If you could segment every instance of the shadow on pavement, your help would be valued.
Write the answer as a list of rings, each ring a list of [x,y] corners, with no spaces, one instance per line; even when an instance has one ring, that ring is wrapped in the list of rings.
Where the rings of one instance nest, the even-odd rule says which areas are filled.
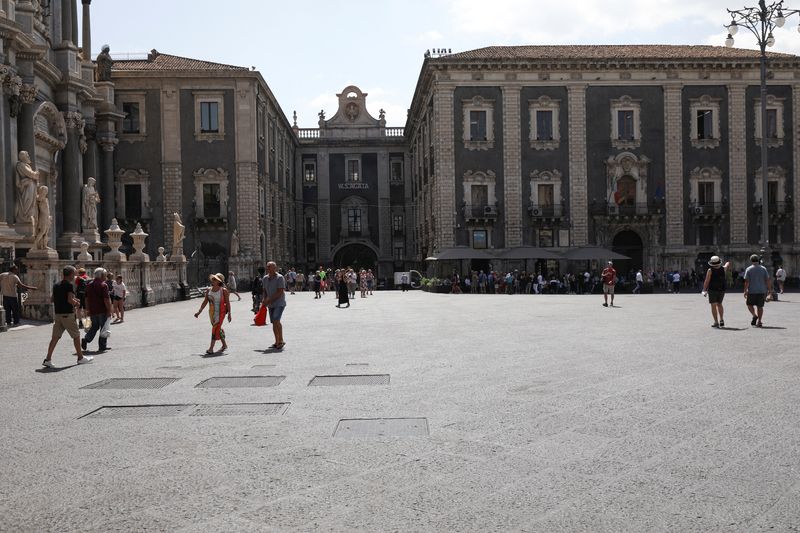
[[[779,330],[783,330],[787,329],[786,327],[772,326],[762,326],[759,328],[755,328],[758,329],[768,329]]]
[[[748,328],[743,328],[725,327],[721,327],[717,329],[723,330],[734,331],[743,331],[747,329]]]
[[[204,358],[213,358],[222,356],[227,355],[226,352],[225,352],[218,351],[210,354],[203,352],[205,353],[199,354],[193,354],[195,355],[199,355]]]
[[[48,374],[49,373],[55,373],[72,368],[79,366],[76,364],[63,367],[54,367],[52,368],[46,367],[35,369],[35,372]]]

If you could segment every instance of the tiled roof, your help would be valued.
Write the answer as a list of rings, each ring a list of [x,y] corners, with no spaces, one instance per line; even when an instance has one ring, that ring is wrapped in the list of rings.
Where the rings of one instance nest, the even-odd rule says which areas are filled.
[[[442,59],[472,60],[616,60],[622,61],[649,60],[717,60],[758,59],[760,52],[756,50],[718,46],[696,45],[527,45],[523,46],[492,46],[443,56]],[[768,56],[778,58],[799,58],[791,54],[768,53]]]
[[[215,71],[226,70],[241,70],[248,71],[247,67],[236,66],[166,54],[153,50],[148,55],[147,59],[135,60],[115,60],[113,64],[112,71],[154,71],[187,70],[211,70]]]

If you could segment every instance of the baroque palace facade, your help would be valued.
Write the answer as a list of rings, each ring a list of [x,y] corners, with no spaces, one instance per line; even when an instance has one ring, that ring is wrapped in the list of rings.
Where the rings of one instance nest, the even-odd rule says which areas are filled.
[[[717,252],[745,264],[748,255],[759,248],[761,204],[760,146],[763,141],[769,145],[769,231],[774,260],[781,261],[794,273],[798,268],[800,218],[793,216],[793,201],[800,193],[800,183],[796,178],[800,152],[796,136],[800,122],[800,58],[792,55],[769,54],[768,138],[761,140],[758,51],[705,46],[537,46],[491,47],[461,53],[425,57],[406,127],[412,166],[415,259],[420,260],[443,249],[458,246],[503,249],[532,246],[560,249],[591,244],[611,248],[632,257],[625,267],[651,269],[692,269]]]
[[[156,257],[173,261],[180,283],[200,283],[209,272],[231,269],[246,279],[268,258],[305,270],[321,265],[374,267],[382,279],[397,271],[424,267],[426,258],[454,248],[500,259],[505,251],[534,246],[562,250],[595,244],[630,255],[630,267],[650,269],[690,268],[714,252],[740,260],[758,248],[762,199],[758,152],[762,141],[769,145],[770,244],[791,273],[798,271],[800,221],[792,209],[799,191],[797,127],[800,122],[800,60],[792,55],[770,54],[767,140],[760,138],[757,52],[704,46],[551,46],[493,47],[442,56],[426,54],[405,127],[389,127],[384,112],[368,112],[367,95],[353,85],[338,94],[338,110],[327,120],[321,111],[318,127],[301,129],[287,118],[263,77],[256,70],[151,51],[146,58],[113,60],[108,50],[92,56],[90,0],[81,0],[82,32],[78,35],[78,0],[0,0],[0,73],[4,92],[0,104],[0,254],[1,262],[38,260],[67,261]],[[109,250],[104,233],[117,220],[124,254]],[[146,301],[150,271],[141,266],[142,304]]]

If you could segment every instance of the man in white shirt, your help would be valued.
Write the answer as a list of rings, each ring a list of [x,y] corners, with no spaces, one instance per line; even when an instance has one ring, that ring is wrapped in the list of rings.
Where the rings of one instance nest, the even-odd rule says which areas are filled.
[[[778,292],[783,295],[784,292],[784,283],[787,276],[785,270],[780,265],[777,270],[775,275],[778,286]]]
[[[636,286],[633,291],[633,294],[640,294],[641,290],[643,286],[643,275],[641,270],[638,270],[636,274]]]
[[[2,295],[2,303],[5,310],[7,324],[12,325],[19,325],[21,317],[21,312],[18,294],[18,288],[29,290],[36,290],[36,287],[30,286],[23,284],[18,276],[18,266],[12,265],[8,272],[0,274],[0,292]]]
[[[681,276],[679,271],[675,271],[672,275],[673,291],[673,293],[677,294],[680,293],[680,286]]]

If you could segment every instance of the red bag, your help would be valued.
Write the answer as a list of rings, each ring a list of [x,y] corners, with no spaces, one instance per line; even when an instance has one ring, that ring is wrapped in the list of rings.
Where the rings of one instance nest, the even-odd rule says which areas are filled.
[[[266,306],[262,304],[254,318],[254,322],[256,326],[262,326],[266,325],[267,311]]]

